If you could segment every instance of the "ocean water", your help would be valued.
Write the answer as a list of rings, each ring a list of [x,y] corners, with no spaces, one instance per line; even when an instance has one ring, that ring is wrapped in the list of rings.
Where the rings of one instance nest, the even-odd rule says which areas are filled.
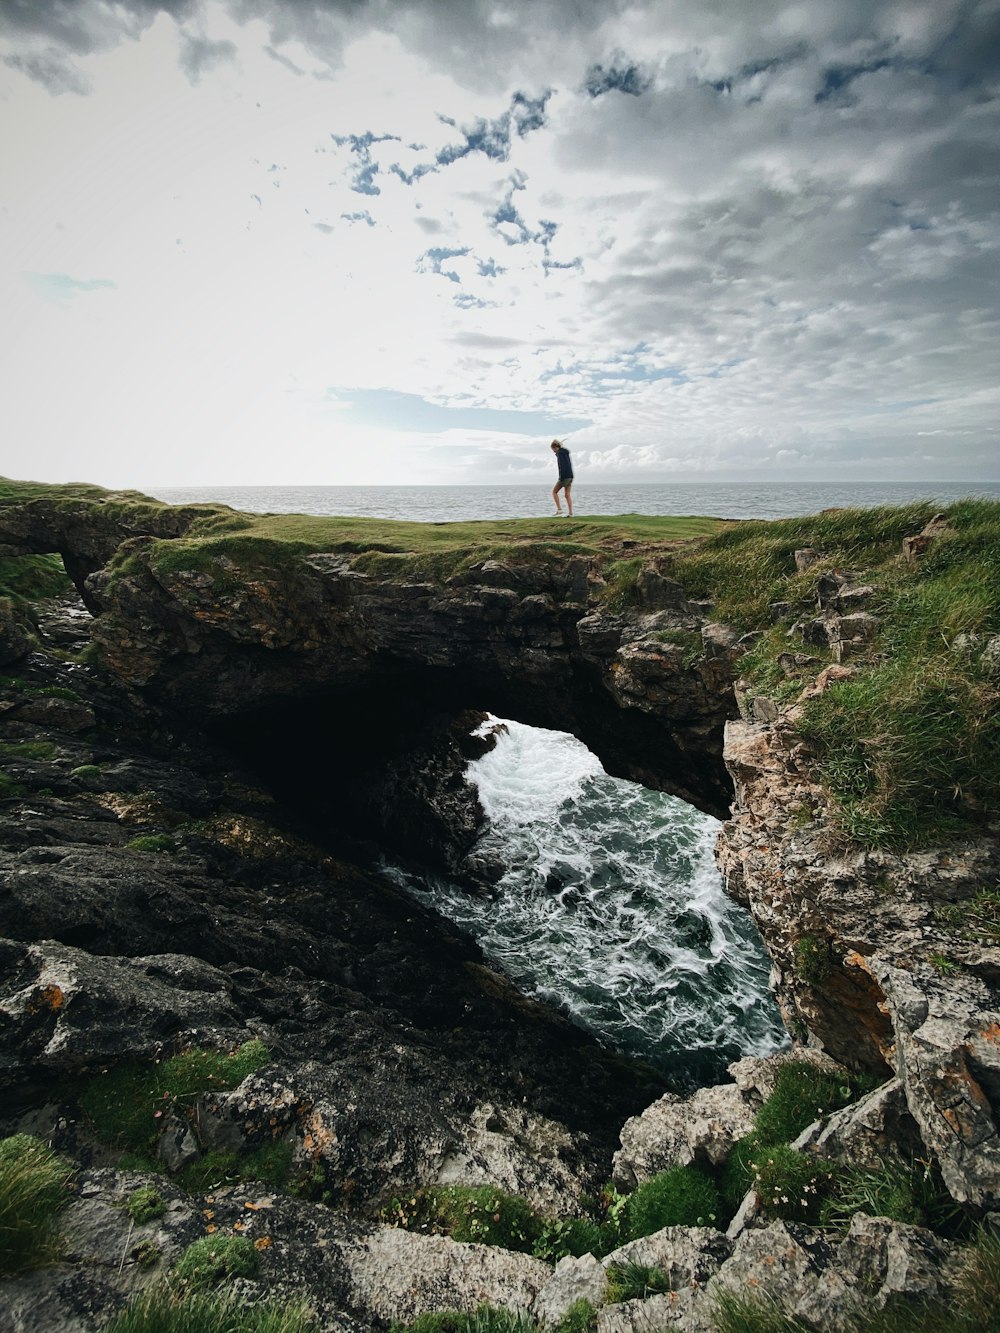
[[[574,515],[634,514],[675,516],[700,515],[734,519],[786,517],[815,513],[825,508],[900,505],[923,500],[943,505],[973,494],[1000,499],[1000,483],[825,483],[696,483],[620,485],[591,484],[581,477],[574,485]],[[431,522],[439,522],[545,516],[554,512],[549,486],[542,482],[528,486],[307,486],[251,487],[237,486],[156,488],[149,492],[154,497],[174,504],[216,502],[246,511],[370,517]]]
[[[476,850],[500,860],[507,869],[490,896],[476,896],[444,878],[423,875],[386,863],[384,874],[476,937],[486,955],[524,992],[551,1004],[612,1049],[650,1061],[682,1087],[724,1079],[726,1064],[744,1054],[770,1053],[788,1040],[768,988],[769,961],[749,916],[726,896],[712,855],[719,822],[677,799],[607,775],[596,757],[573,736],[505,720],[494,749],[468,766],[467,775],[477,788],[488,822]]]

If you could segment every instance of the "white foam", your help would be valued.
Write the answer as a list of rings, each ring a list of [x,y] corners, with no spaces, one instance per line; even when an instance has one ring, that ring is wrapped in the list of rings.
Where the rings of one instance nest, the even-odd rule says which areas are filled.
[[[497,742],[491,750],[467,766],[466,777],[477,787],[479,798],[488,819],[495,824],[526,825],[536,822],[540,816],[553,813],[563,804],[576,798],[586,778],[605,772],[599,761],[579,740],[569,734],[526,726],[513,720],[500,719],[491,715],[474,733],[481,735],[497,730]]]
[[[719,823],[678,800],[607,775],[597,759],[575,737],[506,720],[492,751],[468,766],[489,821],[478,847],[507,868],[492,899],[477,897],[448,882],[394,875],[477,938],[487,956],[525,990],[559,1007],[611,1045],[666,1062],[673,1053],[724,1048],[731,1054],[764,1053],[783,1043],[784,1033],[768,987],[769,963],[747,915],[726,897],[712,854]]]

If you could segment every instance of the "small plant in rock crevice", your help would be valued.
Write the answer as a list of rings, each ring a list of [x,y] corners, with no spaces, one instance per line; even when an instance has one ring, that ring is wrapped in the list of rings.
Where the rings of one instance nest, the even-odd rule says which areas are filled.
[[[140,835],[125,844],[126,850],[159,854],[166,853],[171,854],[176,851],[176,844],[174,839],[171,835],[164,833]]]
[[[526,1253],[530,1252],[541,1234],[543,1221],[526,1200],[491,1187],[443,1186],[417,1189],[404,1198],[395,1200],[386,1211],[385,1220],[408,1230],[434,1234],[445,1234],[458,1241],[486,1244]]]
[[[793,1152],[789,1145],[810,1123],[847,1104],[867,1088],[867,1080],[842,1078],[805,1061],[789,1061],[778,1070],[772,1091],[757,1113],[754,1130],[734,1145],[719,1174],[722,1196],[729,1207],[735,1209],[751,1187],[767,1191],[769,1209],[775,1216],[815,1217],[825,1194],[824,1169],[818,1158]]]
[[[985,1231],[966,1249],[962,1257],[954,1293],[947,1303],[932,1298],[918,1299],[909,1304],[895,1303],[879,1308],[857,1296],[851,1307],[839,1311],[843,1333],[1000,1333],[1000,1235]],[[747,1294],[716,1288],[710,1319],[715,1333],[813,1333],[818,1326],[811,1320],[807,1323],[785,1313],[765,1288]]]
[[[225,1279],[254,1277],[260,1264],[258,1254],[250,1237],[220,1234],[201,1237],[187,1247],[175,1266],[174,1277],[194,1288],[208,1287]]]
[[[651,1296],[670,1292],[672,1288],[669,1275],[655,1267],[630,1262],[609,1264],[607,1270],[606,1300],[610,1303],[618,1303],[634,1299],[644,1300]]]
[[[794,947],[794,972],[800,979],[810,985],[818,985],[828,977],[833,969],[833,962],[829,942],[812,935],[804,935],[799,938]]]
[[[160,1217],[166,1212],[166,1205],[162,1196],[156,1188],[150,1185],[138,1187],[126,1202],[126,1210],[136,1225],[142,1225]]]
[[[538,1333],[539,1327],[535,1320],[522,1311],[509,1310],[484,1304],[472,1312],[450,1311],[441,1311],[426,1313],[418,1316],[409,1323],[395,1322],[390,1326],[390,1333]]]

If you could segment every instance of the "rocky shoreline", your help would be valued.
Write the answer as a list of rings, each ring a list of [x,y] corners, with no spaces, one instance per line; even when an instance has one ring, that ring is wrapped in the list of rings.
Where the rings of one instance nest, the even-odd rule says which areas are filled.
[[[0,538],[16,553],[58,548],[88,597],[42,608],[34,635],[6,627],[0,715],[6,782],[0,808],[0,1084],[5,1092],[0,1133],[37,1135],[77,1165],[58,1262],[0,1281],[0,1310],[14,1333],[95,1333],[134,1292],[160,1280],[192,1240],[221,1231],[259,1241],[257,1276],[239,1280],[245,1300],[305,1293],[322,1331],[380,1328],[436,1308],[519,1307],[554,1325],[585,1298],[597,1329],[713,1329],[719,1291],[762,1292],[809,1328],[838,1328],[859,1292],[874,1306],[955,1297],[961,1241],[861,1212],[843,1233],[772,1216],[752,1189],[726,1231],[673,1226],[604,1255],[543,1259],[384,1225],[385,1210],[401,1192],[443,1184],[494,1185],[554,1217],[572,1217],[610,1175],[623,1191],[676,1166],[718,1168],[752,1127],[788,1055],[734,1065],[732,1083],[683,1097],[515,991],[465,939],[360,866],[367,841],[386,839],[413,858],[477,878],[468,858],[480,815],[458,776],[467,756],[469,680],[532,722],[571,724],[612,769],[720,808],[728,781],[736,795],[718,852],[730,893],[750,909],[774,962],[773,982],[799,1059],[870,1079],[871,1092],[808,1129],[796,1147],[845,1166],[929,1161],[972,1223],[1000,1214],[1000,950],[964,931],[961,913],[998,874],[997,838],[988,834],[922,853],[863,852],[835,837],[789,704],[776,708],[738,683],[745,644],[647,560],[632,608],[608,610],[598,570],[581,557],[538,568],[487,563],[456,584],[402,583],[359,574],[344,556],[308,555],[289,579],[191,577],[154,571],[149,541],[185,531],[177,517],[108,522],[75,509],[71,525],[39,505],[5,513]],[[124,1206],[145,1181],[81,1110],[83,1090],[106,1071],[164,1060],[189,1048],[228,1051],[261,1042],[268,1058],[235,1087],[166,1106],[155,1149],[162,1215],[137,1225]],[[176,1183],[186,1167],[224,1151],[241,1159],[275,1144],[287,1150],[288,1187],[227,1177],[195,1191]],[[670,1294],[609,1302],[607,1270],[623,1262],[670,1273]],[[344,828],[323,823],[324,784],[346,792]],[[828,607],[837,642],[850,643],[855,609]],[[105,567],[124,541],[132,563],[123,575]],[[802,684],[820,692],[833,677],[831,667]],[[392,705],[404,679],[406,708]]]

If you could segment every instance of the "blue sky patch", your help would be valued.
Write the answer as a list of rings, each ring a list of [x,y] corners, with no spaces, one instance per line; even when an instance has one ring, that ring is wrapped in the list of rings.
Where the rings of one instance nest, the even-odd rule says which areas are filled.
[[[104,289],[117,289],[117,284],[109,279],[77,280],[66,274],[58,273],[23,272],[22,276],[35,291],[45,299],[62,304],[74,299],[78,294]]]

